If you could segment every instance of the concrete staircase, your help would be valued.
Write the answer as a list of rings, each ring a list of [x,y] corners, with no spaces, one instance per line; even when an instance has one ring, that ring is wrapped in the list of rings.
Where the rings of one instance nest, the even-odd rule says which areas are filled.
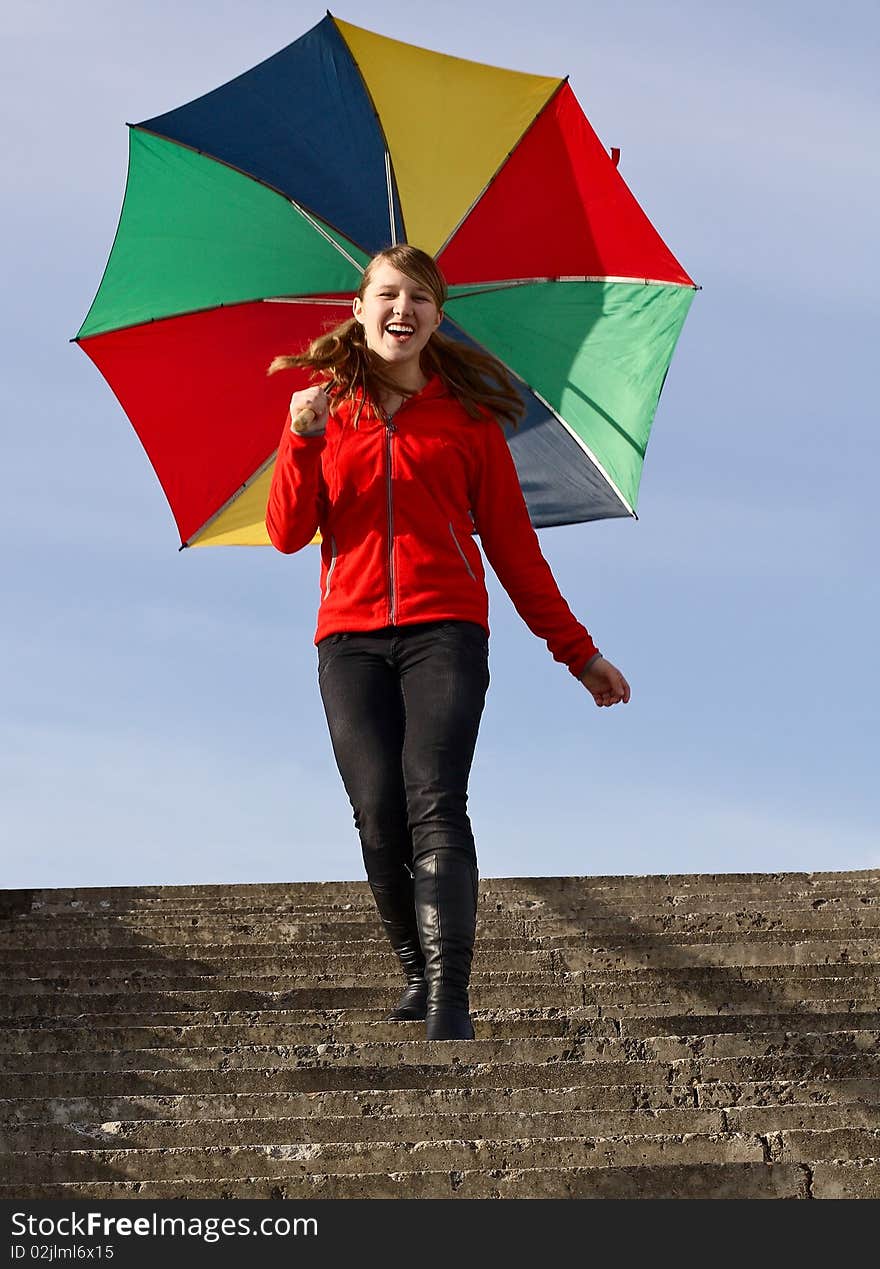
[[[0,1198],[739,1197],[880,1197],[880,870],[848,873],[482,879],[471,1000],[477,1038],[472,1042],[425,1042],[423,1024],[381,1021],[404,984],[363,882],[0,891]]]

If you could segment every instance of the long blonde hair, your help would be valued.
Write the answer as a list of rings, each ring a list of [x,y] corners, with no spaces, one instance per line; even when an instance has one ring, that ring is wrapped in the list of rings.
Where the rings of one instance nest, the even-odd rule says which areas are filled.
[[[267,371],[270,375],[285,369],[311,367],[327,392],[337,401],[361,396],[355,426],[366,396],[378,401],[384,392],[407,396],[415,394],[400,387],[386,372],[382,359],[368,349],[362,324],[353,317],[313,340],[303,354],[275,356]],[[421,370],[429,375],[436,373],[472,419],[482,417],[488,412],[516,428],[525,410],[523,400],[506,368],[493,356],[434,331],[421,354]],[[386,261],[430,292],[439,312],[444,308],[448,294],[447,283],[432,256],[408,244],[400,244],[378,252],[366,266],[357,295],[362,301],[378,264]]]

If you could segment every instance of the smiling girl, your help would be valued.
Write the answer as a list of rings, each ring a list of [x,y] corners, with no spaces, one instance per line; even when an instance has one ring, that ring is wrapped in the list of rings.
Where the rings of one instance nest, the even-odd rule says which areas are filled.
[[[406,974],[407,986],[390,1020],[425,1019],[427,1039],[474,1039],[468,993],[474,942],[478,889],[476,850],[467,810],[467,787],[488,685],[488,603],[482,556],[474,535],[523,620],[603,707],[630,700],[630,688],[621,673],[601,655],[560,594],[532,526],[501,422],[516,426],[523,409],[520,395],[499,361],[440,334],[447,285],[431,256],[403,244],[376,254],[364,272],[351,319],[313,342],[303,355],[276,358],[269,370],[310,366],[323,383],[293,394],[272,480],[265,520],[271,541],[283,553],[297,552],[321,532],[321,597],[316,635],[319,685],[337,765],[353,809],[367,877],[386,932]]]

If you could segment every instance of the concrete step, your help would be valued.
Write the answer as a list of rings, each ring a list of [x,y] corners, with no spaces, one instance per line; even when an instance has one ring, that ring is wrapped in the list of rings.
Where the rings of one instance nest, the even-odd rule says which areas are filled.
[[[541,1064],[583,1062],[676,1061],[685,1058],[757,1058],[798,1054],[806,1057],[860,1055],[880,1059],[880,1030],[855,1030],[820,1032],[778,1031],[705,1035],[671,1035],[632,1039],[586,1034],[585,1029],[559,1036],[503,1038],[478,1038],[468,1043],[464,1056],[459,1045],[422,1039],[423,1031],[415,1026],[393,1040],[381,1041],[268,1044],[154,1047],[109,1050],[82,1048],[64,1051],[11,1052],[0,1055],[0,1075],[17,1074],[184,1070],[302,1069],[310,1066],[369,1067],[449,1062],[457,1064],[466,1058],[468,1064]]]
[[[725,890],[791,894],[828,891],[831,895],[851,888],[860,893],[880,889],[880,869],[842,871],[637,875],[579,876],[528,876],[481,878],[481,889],[494,895],[539,893],[545,897],[579,895],[585,891],[638,897],[658,893],[714,893]],[[210,901],[246,897],[260,900],[296,894],[301,901],[344,902],[369,893],[366,881],[359,880],[228,884],[223,883],[163,886],[66,887],[3,892],[8,896],[28,896],[31,902],[45,902],[55,905],[73,902],[129,903],[178,898],[200,898]]]
[[[314,1173],[305,1177],[221,1178],[205,1181],[132,1181],[0,1185],[0,1198],[56,1200],[134,1198],[153,1200],[188,1199],[275,1199],[452,1198],[571,1198],[782,1199],[842,1196],[839,1191],[856,1184],[862,1188],[859,1197],[875,1197],[880,1191],[879,1168],[869,1171],[855,1165],[829,1164],[823,1171],[796,1164],[728,1163],[649,1167],[608,1167],[557,1169],[453,1169],[434,1172],[378,1173],[338,1176]]]
[[[263,1023],[248,1022],[173,1026],[98,1026],[8,1028],[0,1030],[0,1055],[15,1054],[31,1055],[82,1050],[96,1052],[158,1048],[180,1048],[218,1046],[231,1048],[249,1045],[312,1045],[393,1042],[423,1038],[424,1024],[419,1022],[388,1022],[378,1018],[362,1021],[315,1022],[306,1011],[298,1011],[298,1021],[276,1022],[267,1014]],[[484,1037],[497,1039],[530,1038],[584,1034],[618,1037],[620,1028],[614,1019],[585,1018],[580,1020],[561,1014],[547,1018],[517,1017],[511,1010],[511,1016],[484,1024],[478,1016],[475,1023]],[[880,1014],[856,1015],[843,1015],[842,1025],[857,1026],[856,1017],[869,1018],[880,1023]]]
[[[607,1014],[656,1009],[668,1004],[674,1013],[739,1010],[745,1004],[761,1012],[794,1010],[801,999],[846,1001],[858,1012],[872,1012],[880,1008],[880,990],[872,988],[854,993],[850,980],[827,979],[803,983],[798,980],[784,990],[755,984],[709,984],[703,989],[664,989],[653,986],[596,991],[590,983],[518,983],[484,986],[477,982],[470,993],[473,1012],[523,1007],[566,1009],[591,1005]],[[23,994],[0,997],[0,1019],[4,1025],[55,1017],[113,1018],[131,1014],[135,1007],[141,1013],[174,1012],[307,1010],[311,1007],[316,1014],[328,1009],[387,1011],[398,999],[403,982],[365,986],[307,987],[278,991],[215,990],[183,991],[96,992],[83,996],[59,989],[57,993]]]
[[[102,976],[43,979],[38,977],[5,982],[7,998],[17,996],[52,996],[60,992],[85,1000],[97,996],[117,994],[124,988],[131,998],[141,992],[152,993],[158,988],[168,992],[210,991],[214,985],[212,976],[196,975],[169,977],[156,974],[147,977],[106,978]],[[352,987],[368,982],[390,994],[397,988],[398,996],[404,985],[400,969],[389,962],[385,970],[359,976],[353,967],[347,974],[341,971],[334,973],[332,966],[326,966],[323,973],[317,970],[290,975],[244,976],[228,975],[222,980],[225,990],[262,991],[272,992],[306,990],[336,984],[341,988]],[[555,976],[544,969],[518,969],[514,970],[475,970],[472,975],[473,984],[490,989],[495,986],[521,985],[527,993],[529,984],[544,985]]]
[[[635,941],[627,945],[571,949],[551,955],[539,952],[519,957],[533,968],[488,968],[505,963],[503,957],[493,961],[481,955],[473,972],[474,977],[500,982],[519,974],[522,978],[564,974],[601,976],[624,969],[738,969],[778,965],[803,967],[856,964],[878,967],[873,974],[880,973],[880,940],[850,939],[842,940],[774,941],[757,940],[749,944],[704,943],[695,948],[683,943],[642,943]],[[227,984],[280,982],[293,985],[297,979],[320,982],[331,976],[345,984],[358,975],[359,958],[328,957],[292,964],[285,974],[227,974]],[[109,981],[103,973],[98,978],[69,973],[48,977],[40,973],[4,977],[5,996],[32,982],[67,987],[82,983],[85,988],[98,981]],[[165,973],[161,956],[157,955],[150,973],[143,976],[162,980],[162,986],[181,991],[190,980],[206,976],[205,971],[177,976]],[[400,972],[392,956],[383,956],[372,969],[368,964],[364,976],[377,978],[399,976]],[[122,981],[138,983],[143,977],[131,972]]]
[[[852,979],[880,988],[880,963],[835,962],[810,964],[782,963],[771,965],[718,965],[699,961],[665,966],[613,966],[594,970],[573,970],[562,966],[563,953],[553,950],[549,955],[548,978],[577,973],[583,982],[598,989],[612,986],[714,984],[742,983],[783,984],[792,979]],[[205,957],[169,960],[155,954],[149,962],[109,959],[106,974],[100,958],[79,961],[74,958],[60,963],[58,975],[45,973],[44,964],[38,961],[18,968],[13,976],[18,979],[64,978],[65,983],[78,976],[84,979],[143,976],[142,965],[159,978],[179,964],[187,974],[215,977],[215,963]],[[364,973],[364,978],[388,980],[401,973],[398,963],[389,951],[380,960],[381,973]],[[475,973],[485,974],[486,957],[476,958]],[[362,955],[356,959],[359,967],[369,964],[374,956]],[[230,965],[247,967],[249,958],[236,958]],[[12,980],[13,974],[3,969],[3,981]],[[498,962],[490,959],[488,972],[492,973]],[[506,968],[506,956],[497,958]],[[133,966],[128,974],[124,972],[129,963]],[[278,975],[256,974],[258,978]],[[121,976],[109,971],[122,970]]]
[[[396,1087],[427,1088],[455,1087],[466,1078],[474,1087],[580,1087],[596,1084],[661,1084],[678,1081],[691,1087],[713,1080],[735,1085],[743,1081],[839,1079],[880,1080],[880,1057],[873,1054],[790,1054],[725,1058],[681,1058],[670,1061],[634,1059],[569,1060],[553,1062],[467,1062],[453,1052],[461,1046],[453,1042],[433,1041],[429,1061],[401,1061],[395,1052],[393,1066],[372,1066],[359,1062],[269,1062],[264,1066],[230,1065],[225,1057],[209,1067],[165,1067],[157,1065],[149,1053],[144,1067],[113,1070],[7,1072],[2,1080],[5,1097],[117,1096],[134,1092],[156,1094],[286,1092],[318,1092],[344,1089]]]
[[[835,997],[778,1003],[777,1011],[768,1014],[766,999],[745,1000],[720,1007],[714,1006],[708,1014],[695,1005],[683,1011],[676,1003],[654,1002],[643,1005],[623,1004],[606,1010],[597,1004],[582,1006],[471,1010],[475,1023],[489,1023],[492,1035],[504,1035],[504,1028],[535,1027],[526,1034],[563,1034],[567,1025],[571,1030],[591,1021],[601,1021],[621,1034],[636,1035],[637,1030],[626,1030],[630,1022],[651,1028],[651,1033],[737,1030],[754,1026],[766,1030],[760,1019],[776,1019],[788,1029],[857,1028],[880,1016],[880,1008],[861,1010],[853,999]],[[109,1013],[86,1013],[78,1015],[20,1017],[0,1020],[0,1051],[52,1050],[52,1037],[63,1033],[71,1039],[65,1047],[78,1047],[80,1041],[99,1048],[107,1031],[140,1031],[144,1028],[162,1028],[170,1043],[188,1027],[205,1028],[205,1034],[222,1027],[243,1027],[258,1043],[257,1032],[276,1027],[298,1028],[311,1036],[344,1028],[383,1024],[394,1028],[393,1035],[404,1034],[396,1028],[421,1025],[403,1023],[385,1024],[387,1008],[357,1008],[349,1009],[204,1010]],[[352,1039],[356,1033],[346,1030],[337,1034]]]
[[[25,1017],[62,1017],[86,1013],[110,1015],[131,1010],[134,999],[142,1011],[224,1009],[323,1008],[389,1008],[399,995],[403,984],[399,979],[393,992],[389,985],[302,987],[278,991],[222,990],[178,991],[106,992],[80,996],[63,991],[50,995],[0,995],[0,1018],[8,1020]],[[470,994],[473,1007],[516,1007],[526,998],[530,1004],[561,1007],[584,1004],[581,985],[530,983],[499,986],[484,991],[478,984]]]
[[[98,1052],[152,1048],[229,1047],[280,1044],[313,1045],[392,1042],[421,1035],[421,1023],[388,1022],[383,1020],[314,1022],[311,1018],[294,1022],[273,1021],[167,1026],[49,1026],[0,1029],[0,1057],[9,1054],[30,1055],[82,1050]],[[753,1036],[761,1044],[760,1032],[880,1033],[880,1012],[829,1014],[825,1013],[693,1015],[627,1019],[584,1017],[579,1010],[542,1018],[510,1012],[509,1016],[475,1020],[476,1038],[605,1037],[628,1040],[655,1040],[661,1037],[700,1037],[726,1035]]]
[[[37,924],[0,930],[0,954],[15,950],[19,957],[28,950],[79,949],[93,953],[104,948],[113,951],[139,945],[145,955],[152,951],[157,956],[185,942],[194,949],[224,941],[232,956],[256,943],[265,943],[273,937],[300,947],[308,931],[315,955],[344,953],[346,944],[378,939],[379,931],[374,921],[339,924],[327,920],[324,928],[268,920],[239,929],[219,924],[97,927],[85,923],[80,927],[55,926],[49,931]],[[717,920],[701,930],[671,924],[664,929],[585,921],[581,926],[564,917],[529,922],[514,930],[510,922],[478,924],[478,940],[483,932],[488,939],[521,938],[523,949],[531,937],[564,936],[583,948],[670,947],[701,947],[715,945],[739,948],[748,944],[857,943],[876,939],[880,929],[876,918],[811,924],[805,918],[783,925],[760,928],[743,922]]]
[[[275,1137],[259,1146],[80,1149],[59,1154],[52,1151],[0,1155],[0,1185],[129,1179],[158,1180],[272,1176],[303,1179],[316,1172],[339,1176],[380,1170],[393,1173],[456,1169],[614,1167],[761,1162],[811,1163],[842,1158],[880,1163],[880,1128],[781,1131],[768,1136],[752,1133],[683,1133],[589,1137],[575,1136],[508,1139],[457,1136],[446,1140],[297,1141],[286,1143]]]
[[[859,964],[843,961],[834,963],[761,965],[719,965],[696,962],[669,966],[606,967],[594,970],[544,969],[544,981],[577,979],[595,991],[642,988],[656,991],[671,988],[711,988],[733,986],[770,989],[814,981],[818,983],[849,980],[868,989],[880,989],[880,964]],[[388,982],[402,976],[397,961],[389,957],[385,961],[380,972],[363,973],[362,979],[375,982]],[[160,987],[168,990],[168,982],[162,977],[164,962],[158,958],[154,964],[154,975]],[[487,981],[498,981],[496,971],[481,969],[474,970],[472,978],[478,975]],[[113,975],[104,976],[99,970],[93,975],[83,973],[79,976],[86,982],[106,978],[111,982]],[[32,979],[39,982],[45,977],[38,970],[26,976],[18,975],[18,983]],[[191,963],[193,976],[201,977],[202,964]],[[68,971],[58,976],[68,983],[75,980]],[[136,971],[124,976],[122,980],[139,978],[140,974]],[[257,979],[278,978],[278,975],[256,975]],[[212,981],[203,985],[210,987],[220,985]],[[526,972],[524,980],[537,974]],[[559,957],[556,953],[553,963],[558,965]]]
[[[225,990],[205,984],[184,986],[156,983],[94,980],[73,985],[38,983],[0,998],[0,1019],[73,1015],[199,1011],[211,1005],[231,1009],[305,1008],[311,998],[320,1012],[334,1007],[388,1009],[397,1001],[405,985],[399,974],[369,981],[343,981],[334,990],[331,982],[264,980],[249,980]],[[537,974],[519,973],[515,977],[474,975],[471,996],[473,1010],[582,1006],[595,1006],[608,1015],[631,1005],[635,1010],[680,1002],[680,1013],[732,1010],[738,1013],[741,1003],[768,1012],[791,1012],[808,996],[816,1000],[847,999],[861,1012],[873,1012],[880,997],[880,985],[854,990],[852,982],[826,979],[817,983],[797,980],[784,987],[772,988],[765,985],[709,983],[703,988],[645,986],[633,988],[597,987],[577,974],[553,976],[549,982]]]
[[[329,960],[343,968],[350,964],[361,965],[368,971],[398,963],[386,938],[378,938],[329,942],[301,941],[264,951],[256,944],[228,945],[137,945],[106,948],[64,948],[26,951],[20,948],[0,954],[0,971],[9,979],[38,973],[41,977],[68,976],[74,971],[85,977],[97,972],[110,976],[151,973],[197,973],[214,975],[247,972],[258,975],[298,972],[324,966]],[[475,951],[474,965],[486,969],[540,966],[565,969],[577,956],[613,945],[588,935],[537,936],[482,940]],[[756,933],[751,943],[850,942],[848,931],[791,931],[782,936]],[[669,938],[626,939],[619,945],[700,947],[729,940],[712,936],[699,942]]]
[[[776,920],[788,925],[792,920],[875,918],[880,902],[880,887],[871,892],[852,891],[818,897],[811,893],[798,896],[766,894],[743,896],[732,893],[704,895],[668,895],[625,900],[621,905],[591,894],[589,890],[558,903],[525,896],[501,899],[483,892],[478,903],[478,922],[487,926],[509,924],[513,929],[536,920],[566,918],[571,926],[604,922],[623,926],[670,922],[695,923],[717,917],[751,921],[760,926]],[[304,924],[307,938],[313,925],[378,923],[373,897],[367,892],[355,902],[319,904],[291,900],[271,902],[207,901],[200,903],[154,900],[150,906],[92,907],[53,907],[41,904],[16,915],[16,923],[25,930],[49,919],[61,928],[81,928],[91,922],[100,927],[176,924],[184,928],[190,923],[229,927],[271,922]]]
[[[699,932],[726,929],[768,930],[794,928],[848,928],[852,923],[876,927],[880,918],[880,897],[853,896],[832,901],[805,901],[799,904],[744,905],[705,900],[705,909],[695,910],[669,903],[613,911],[588,903],[558,909],[534,902],[510,909],[491,905],[478,906],[478,924],[489,936],[560,924],[560,935],[574,930],[629,933],[675,930]],[[213,906],[196,911],[181,909],[141,912],[63,912],[51,914],[52,930],[69,934],[126,932],[165,936],[169,930],[177,930],[186,937],[194,929],[200,936],[209,929],[230,933],[263,931],[277,940],[279,930],[305,939],[330,938],[337,932],[346,937],[371,936],[382,929],[372,900],[360,907],[305,909],[288,905],[283,908],[256,907],[242,910],[224,910]],[[16,917],[14,924],[21,941],[45,928],[48,914],[35,911]]]
[[[712,1108],[729,1114],[780,1110],[880,1104],[880,1080],[851,1077],[832,1078],[822,1074],[810,1079],[726,1082],[719,1080],[560,1086],[556,1087],[487,1085],[479,1086],[365,1088],[310,1092],[221,1093],[210,1090],[200,1094],[128,1094],[117,1096],[89,1096],[21,1097],[0,1101],[1,1121],[10,1128],[22,1124],[62,1125],[150,1120],[182,1121],[259,1118],[270,1119],[351,1117],[359,1120],[377,1116],[454,1116],[518,1113],[578,1113],[703,1108]]]
[[[368,1172],[418,1172],[426,1170],[470,1168],[628,1166],[693,1163],[765,1162],[765,1147],[758,1135],[697,1134],[639,1137],[628,1139],[566,1137],[537,1140],[454,1139],[430,1141],[304,1142],[258,1146],[236,1146],[200,1148],[175,1147],[155,1150],[90,1149],[58,1154],[51,1152],[0,1155],[0,1184],[36,1182],[49,1183],[124,1179],[167,1180],[172,1178],[198,1180],[210,1177],[305,1177],[314,1172],[342,1175]]]
[[[480,1198],[689,1199],[801,1199],[880,1198],[880,1164],[835,1161],[815,1164],[741,1164],[579,1169],[495,1169],[489,1174],[479,1170],[333,1176],[314,1174],[304,1179],[271,1178],[219,1179],[211,1181],[138,1181],[0,1186],[0,1199],[30,1200],[137,1199],[149,1200],[268,1199]]]
[[[0,964],[4,971],[33,966],[58,967],[60,972],[69,972],[71,966],[150,967],[156,964],[190,967],[203,964],[213,968],[239,965],[244,962],[259,963],[272,969],[306,957],[333,955],[367,957],[392,955],[386,936],[378,928],[366,927],[360,937],[299,937],[280,942],[272,940],[268,929],[261,932],[260,940],[252,937],[232,943],[222,941],[223,928],[215,931],[221,942],[189,942],[184,931],[179,942],[156,942],[133,934],[128,940],[109,947],[91,946],[47,946],[37,930],[34,934],[33,946],[26,946],[20,937],[0,949]],[[562,953],[600,944],[593,929],[548,933],[545,925],[535,922],[536,930],[514,932],[509,929],[502,934],[480,929],[475,955],[489,959],[525,952]],[[805,934],[822,928],[819,923],[809,927],[803,919],[785,928],[788,933]],[[850,929],[827,922],[827,928],[846,936]],[[628,931],[622,930],[621,935],[628,940]]]
[[[423,1024],[383,1021],[404,985],[365,882],[1,892],[0,897],[0,1197],[249,1196],[545,1195],[874,1196],[880,1157],[880,872],[654,877],[482,879],[471,1001],[477,1038],[465,1044],[425,1041]]]
[[[394,1116],[387,1113],[291,1118],[261,1117],[181,1120],[159,1119],[70,1123],[58,1126],[27,1122],[7,1126],[2,1133],[3,1153],[66,1152],[99,1148],[123,1149],[214,1148],[300,1143],[389,1141],[404,1142],[486,1137],[500,1140],[545,1139],[568,1137],[595,1139],[602,1137],[628,1138],[656,1135],[777,1135],[783,1132],[866,1128],[875,1131],[880,1127],[880,1104],[846,1103],[814,1106],[795,1105],[727,1109],[686,1107],[645,1110],[539,1111],[490,1111],[460,1114],[438,1113]]]
[[[103,964],[93,959],[79,964],[69,963],[59,968],[41,964],[3,966],[3,981],[11,987],[31,981],[65,985],[79,983],[157,980],[176,985],[194,981],[223,979],[232,983],[272,980],[293,981],[297,979],[322,980],[330,976],[345,981],[356,979],[388,980],[401,978],[401,965],[390,949],[381,953],[291,957],[282,962],[243,957],[219,962],[166,960],[157,958],[132,964],[126,961]],[[557,952],[518,949],[497,957],[484,953],[474,957],[472,975],[506,976],[508,981],[514,973],[545,980],[559,970]]]
[[[472,1009],[499,1020],[511,1012],[531,1017],[587,1009],[593,1014],[648,1015],[675,1012],[675,1001],[682,1001],[681,1014],[731,1012],[735,1014],[803,1012],[811,1002],[818,1012],[871,1012],[873,1006],[858,1003],[880,997],[880,982],[833,977],[777,979],[774,983],[738,979],[688,978],[679,983],[638,980],[623,986],[617,981],[594,981],[584,974],[519,973],[515,976],[472,976],[473,997],[482,1001]],[[39,979],[32,990],[23,979],[1,1003],[10,1010],[0,1018],[0,1026],[32,1025],[41,1018],[70,1016],[77,1005],[76,1016],[114,1016],[114,1025],[123,1025],[127,1016],[140,1025],[150,1024],[158,1014],[169,1015],[168,1023],[201,1021],[195,998],[201,998],[208,1004],[234,996],[261,1004],[262,1008],[212,1010],[217,1013],[239,1012],[252,1022],[261,1011],[276,1018],[286,996],[310,989],[299,979],[294,987],[273,978],[264,990],[242,987],[228,991],[206,979],[198,980],[198,987],[171,986],[159,980],[94,979],[80,980],[75,987]],[[351,1000],[355,990],[375,1003],[344,1008],[350,1021],[376,1014],[379,1021],[406,985],[399,971],[340,984],[338,1001],[298,1011],[310,1013],[310,1021],[325,1021],[342,1011],[336,1005]],[[537,1001],[555,986],[562,993],[560,1007]],[[33,1022],[15,1023],[29,1001],[33,1004]],[[167,1001],[170,1007],[151,1007],[157,996]],[[190,1001],[190,1008],[174,1009],[174,1003]],[[123,1004],[122,992],[130,988]]]
[[[513,1111],[463,1115],[434,1113],[399,1116],[384,1114],[288,1118],[252,1117],[247,1119],[137,1120],[51,1125],[23,1123],[5,1127],[2,1140],[4,1153],[62,1152],[101,1147],[120,1149],[194,1148],[265,1145],[269,1143],[447,1140],[458,1136],[513,1139],[613,1133],[721,1133],[726,1131],[722,1111],[689,1107],[644,1111],[531,1112]],[[819,1126],[855,1126],[854,1119],[861,1108],[850,1103],[851,1117],[846,1114],[847,1106],[816,1108],[826,1118]],[[805,1122],[794,1109],[790,1127],[801,1128]]]
[[[104,977],[43,979],[39,977],[5,982],[6,994],[0,998],[0,1005],[15,998],[67,996],[85,1001],[123,995],[129,999],[161,993],[180,996],[215,995],[219,986],[210,976],[194,975],[166,978],[156,973],[149,978],[134,976],[118,979]],[[297,975],[238,976],[230,975],[222,979],[222,989],[227,994],[234,992],[273,995],[333,990],[333,983],[340,992],[373,990],[379,997],[400,992],[405,984],[400,968],[390,962],[384,970],[370,974],[319,972]],[[520,986],[527,994],[530,986],[545,987],[557,980],[562,985],[581,981],[581,975],[551,973],[546,970],[526,969],[522,970],[474,971],[470,979],[475,987],[490,991],[496,987]],[[44,999],[42,1006],[44,1013],[49,1007]]]
[[[263,943],[322,942],[379,937],[381,929],[374,906],[371,910],[274,915],[268,910],[225,918],[222,913],[132,914],[27,915],[1,923],[2,946],[46,946],[111,945],[121,939],[130,944],[139,939],[160,945],[172,942],[199,944],[214,938],[234,946],[247,939]],[[478,927],[487,938],[528,937],[538,933],[548,936],[616,936],[735,931],[754,932],[792,929],[877,927],[880,904],[872,899],[868,904],[859,900],[847,906],[815,908],[810,905],[777,911],[738,906],[718,906],[706,912],[680,913],[673,908],[598,912],[590,909],[563,910],[536,908],[507,913],[492,909],[478,910]]]

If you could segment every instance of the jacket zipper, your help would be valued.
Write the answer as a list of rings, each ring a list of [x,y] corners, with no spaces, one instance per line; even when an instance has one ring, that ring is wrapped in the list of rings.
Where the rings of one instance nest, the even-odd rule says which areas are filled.
[[[394,560],[393,555],[394,533],[392,490],[391,468],[392,460],[391,442],[392,436],[396,431],[395,425],[387,412],[383,408],[382,413],[385,423],[386,459],[386,477],[388,516],[388,554],[390,609],[390,619],[389,624],[394,625],[396,613],[394,573]]]
[[[450,520],[448,527],[454,542],[472,580],[476,581],[476,578],[457,538],[454,529],[453,524]]]
[[[324,599],[328,598],[330,592],[331,582],[331,578],[337,562],[337,546],[335,537],[331,535],[331,562],[327,572],[324,594]]]

